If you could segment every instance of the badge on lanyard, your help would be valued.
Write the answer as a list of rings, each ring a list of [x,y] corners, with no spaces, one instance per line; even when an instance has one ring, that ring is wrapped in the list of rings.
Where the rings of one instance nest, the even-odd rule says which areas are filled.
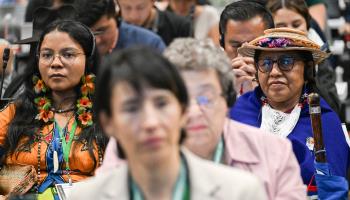
[[[55,185],[57,192],[58,195],[60,200],[65,200],[69,199],[69,195],[72,189],[74,184],[70,183],[66,183],[62,184],[57,184]]]
[[[314,139],[313,137],[309,137],[307,138],[306,139],[306,145],[310,151],[314,151],[314,142],[315,144]]]

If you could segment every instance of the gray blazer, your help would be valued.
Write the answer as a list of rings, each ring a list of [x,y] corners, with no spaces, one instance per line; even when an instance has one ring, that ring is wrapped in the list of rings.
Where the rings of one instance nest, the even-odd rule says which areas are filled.
[[[263,200],[267,199],[263,185],[259,182],[257,178],[250,173],[222,165],[213,163],[202,159],[196,156],[185,149],[181,149],[184,155],[188,165],[190,182],[190,192],[191,200]],[[128,184],[128,169],[127,164],[123,164],[110,171],[99,175],[82,182],[78,183],[73,187],[72,192],[69,196],[69,199],[74,200],[130,200]]]

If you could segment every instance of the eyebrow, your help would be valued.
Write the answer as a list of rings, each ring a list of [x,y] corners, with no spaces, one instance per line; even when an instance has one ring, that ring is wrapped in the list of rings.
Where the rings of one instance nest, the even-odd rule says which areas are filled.
[[[72,50],[75,51],[79,51],[79,49],[72,47],[67,47],[59,50],[60,51],[68,51]],[[54,50],[50,48],[45,47],[40,50],[41,51],[54,51]]]

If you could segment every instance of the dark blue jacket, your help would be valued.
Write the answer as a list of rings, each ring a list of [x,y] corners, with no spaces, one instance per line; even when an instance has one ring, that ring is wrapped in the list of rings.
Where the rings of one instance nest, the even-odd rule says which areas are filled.
[[[335,175],[346,177],[347,170],[350,162],[349,147],[347,144],[341,125],[341,121],[337,115],[321,97],[322,126],[323,138],[325,144],[327,161],[329,162],[332,174]],[[306,141],[308,137],[313,137],[310,117],[309,112],[309,107],[306,103],[301,111],[300,117],[294,129],[287,137],[292,143],[294,152],[301,168],[301,173],[304,183],[308,184],[315,171],[314,164],[314,160],[315,158],[313,153],[306,145]],[[261,111],[262,104],[260,99],[263,94],[259,86],[253,91],[247,93],[240,97],[230,111],[230,118],[243,123],[251,125],[256,127],[260,127],[262,114]]]
[[[162,39],[156,34],[151,31],[148,30],[134,25],[129,24],[125,22],[121,22],[119,29],[119,35],[117,44],[114,50],[121,49],[137,45],[147,46],[159,51],[159,52],[163,52],[166,46]]]

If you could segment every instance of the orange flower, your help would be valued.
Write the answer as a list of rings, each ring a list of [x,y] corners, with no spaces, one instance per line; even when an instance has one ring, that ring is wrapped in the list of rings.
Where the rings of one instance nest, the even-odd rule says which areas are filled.
[[[48,121],[52,121],[54,116],[54,113],[51,111],[40,110],[40,111],[36,118],[40,120],[43,120],[46,124]]]
[[[91,74],[90,74],[86,76],[85,77],[85,83],[93,83],[94,79],[95,79],[95,75]]]
[[[92,123],[92,116],[90,112],[85,112],[81,114],[78,116],[78,118],[83,126],[88,126],[92,125],[93,121]]]
[[[47,99],[43,97],[40,97],[40,98],[37,103],[38,106],[40,107],[44,106],[47,102]]]
[[[88,84],[84,84],[81,88],[81,91],[84,96],[89,95],[87,94],[92,94],[94,91],[94,84],[92,83],[86,83]]]
[[[92,107],[92,103],[89,98],[85,97],[83,97],[79,100],[78,105],[78,107],[90,108]]]
[[[46,91],[45,84],[43,81],[44,80],[39,79],[35,85],[34,88],[35,93],[40,94],[38,93],[44,92]]]

